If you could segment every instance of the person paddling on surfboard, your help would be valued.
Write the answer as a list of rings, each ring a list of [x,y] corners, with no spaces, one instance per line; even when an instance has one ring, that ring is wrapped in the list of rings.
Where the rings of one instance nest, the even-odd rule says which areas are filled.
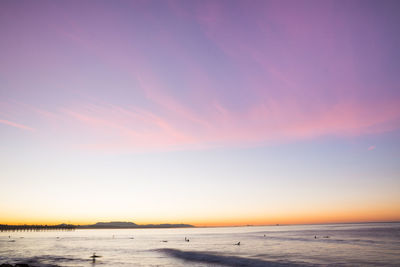
[[[93,264],[96,260],[96,258],[100,257],[102,257],[95,254],[97,253],[93,253],[93,255],[89,257],[93,258],[92,259]]]

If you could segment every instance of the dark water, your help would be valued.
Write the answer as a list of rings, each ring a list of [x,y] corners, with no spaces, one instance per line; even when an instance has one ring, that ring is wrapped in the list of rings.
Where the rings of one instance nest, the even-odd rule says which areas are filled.
[[[344,224],[252,227],[212,228],[163,229],[89,230],[78,230],[71,232],[0,232],[0,263],[13,263],[24,262],[39,266],[187,266],[400,266],[400,223],[370,223],[368,224]],[[93,263],[89,257],[94,253],[102,256]],[[189,242],[185,242],[185,237],[189,238]],[[240,241],[240,246],[234,245]]]

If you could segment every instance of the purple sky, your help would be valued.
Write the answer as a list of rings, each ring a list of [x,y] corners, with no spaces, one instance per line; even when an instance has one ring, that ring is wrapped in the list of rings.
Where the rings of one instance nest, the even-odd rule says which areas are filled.
[[[79,158],[87,154],[87,169],[97,165],[94,159],[100,155],[112,157],[109,164],[121,170],[119,155],[138,155],[156,153],[188,155],[195,157],[196,153],[213,153],[219,149],[226,151],[233,149],[240,155],[249,149],[281,149],[295,155],[298,142],[322,148],[312,158],[329,156],[337,142],[343,147],[350,143],[362,143],[363,152],[372,153],[379,149],[383,151],[373,162],[379,168],[389,167],[390,179],[381,181],[384,187],[399,188],[399,168],[382,164],[393,156],[392,147],[399,147],[400,105],[400,15],[399,1],[0,1],[0,133],[1,157],[8,160],[0,166],[5,184],[12,184],[12,179],[28,180],[32,172],[41,177],[40,171],[28,169],[22,173],[13,169],[24,165],[34,157],[56,156],[60,162],[67,160],[64,155]],[[368,155],[359,155],[359,173],[365,170]],[[86,179],[85,175],[75,170],[68,179]],[[29,155],[21,161],[9,155],[13,152]],[[194,167],[185,174],[195,173],[199,167]],[[387,203],[400,202],[398,196]],[[215,168],[216,179],[222,171]],[[379,183],[381,177],[369,177]],[[395,161],[399,163],[399,153],[395,154]],[[333,172],[333,167],[327,167],[326,172]],[[301,177],[309,175],[299,170]],[[248,186],[243,176],[242,186]],[[264,178],[266,185],[270,178]]]

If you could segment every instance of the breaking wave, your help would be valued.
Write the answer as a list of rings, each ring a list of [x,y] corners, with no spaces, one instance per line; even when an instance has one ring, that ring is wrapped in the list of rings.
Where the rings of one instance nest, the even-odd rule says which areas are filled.
[[[259,259],[242,257],[221,255],[213,253],[208,252],[190,251],[181,251],[183,250],[164,248],[166,249],[159,249],[158,251],[166,254],[172,257],[188,261],[192,261],[210,264],[217,264],[225,266],[243,266],[266,267],[284,267],[307,266],[311,266],[308,264],[304,264],[291,262],[271,261],[267,261]]]

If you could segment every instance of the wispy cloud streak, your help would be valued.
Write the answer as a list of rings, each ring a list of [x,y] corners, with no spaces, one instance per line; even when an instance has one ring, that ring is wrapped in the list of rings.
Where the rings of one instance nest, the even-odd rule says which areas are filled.
[[[34,129],[28,126],[21,124],[6,120],[2,119],[0,119],[0,123],[10,126],[24,130],[33,131],[34,131]]]
[[[366,134],[377,134],[395,129],[396,122],[400,116],[397,101],[384,103],[378,105],[365,107],[356,103],[342,103],[315,113],[289,101],[276,103],[271,102],[268,106],[259,106],[240,113],[233,110],[229,110],[216,103],[208,113],[194,120],[189,116],[182,115],[182,110],[173,110],[168,113],[161,111],[157,113],[153,111],[138,107],[125,107],[108,104],[82,104],[67,108],[61,108],[50,117],[48,112],[41,112],[36,114],[45,118],[49,123],[56,124],[60,136],[69,132],[79,132],[82,137],[81,142],[75,145],[81,148],[114,152],[121,151],[169,150],[184,149],[201,149],[224,146],[252,146],[262,144],[269,144],[332,136],[343,137],[358,136]],[[379,115],[373,110],[380,110]],[[203,121],[208,121],[205,128]]]

